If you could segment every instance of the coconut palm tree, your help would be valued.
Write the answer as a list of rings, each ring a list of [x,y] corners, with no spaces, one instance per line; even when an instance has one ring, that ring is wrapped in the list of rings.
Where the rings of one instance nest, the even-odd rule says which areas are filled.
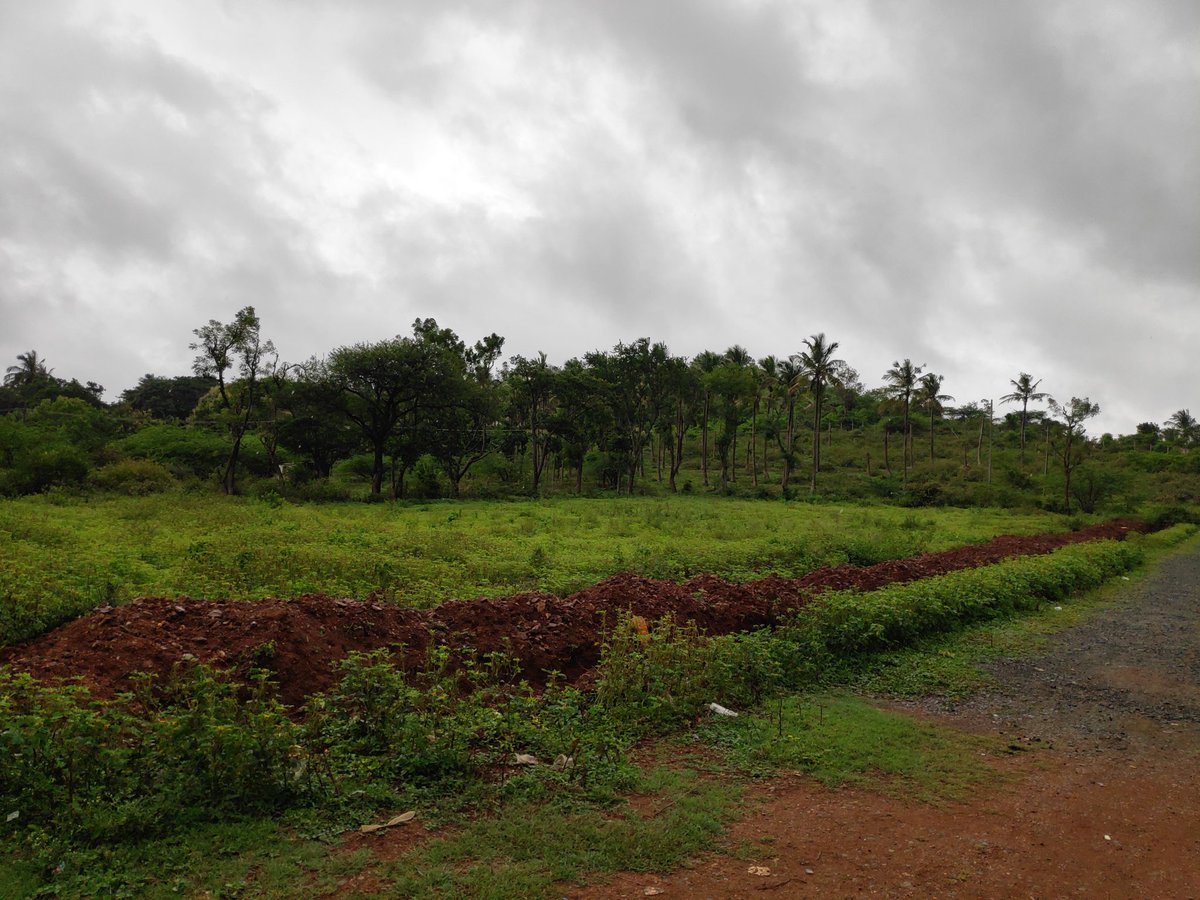
[[[756,449],[757,417],[760,397],[758,375],[756,362],[748,350],[740,345],[735,344],[726,350],[725,359],[737,367],[750,373],[751,377],[747,382],[750,393],[749,397],[752,414],[752,421],[750,435],[750,452],[753,483],[757,486]],[[732,466],[733,480],[736,481],[737,458],[737,431],[733,434]]]
[[[18,386],[29,385],[49,377],[54,370],[46,368],[45,362],[34,349],[15,357],[21,365],[7,367],[4,379],[4,384],[10,386]]]
[[[711,351],[703,351],[691,360],[691,364],[698,374],[702,387],[701,426],[701,466],[704,486],[709,484],[708,473],[709,441],[709,416],[711,408],[712,393],[708,377],[711,373],[721,362],[721,356]]]
[[[805,384],[803,370],[794,357],[779,362],[777,379],[782,394],[783,404],[786,409],[786,425],[782,435],[776,428],[776,438],[784,458],[784,469],[781,480],[781,488],[786,492],[795,463],[795,410],[798,397]]]
[[[828,342],[823,332],[804,340],[805,348],[794,357],[807,381],[807,387],[814,400],[812,467],[810,493],[815,493],[818,473],[820,466],[820,426],[824,396],[827,386],[839,384],[841,375],[847,365],[843,360],[834,358],[833,354],[839,346],[839,342]]]
[[[761,385],[766,393],[766,403],[765,416],[768,423],[770,422],[773,414],[775,393],[779,386],[778,368],[779,362],[774,355],[768,355],[758,361],[758,370],[760,374]],[[763,445],[763,479],[769,479],[768,450],[768,440],[765,434]]]
[[[885,372],[884,378],[887,383],[887,391],[890,396],[901,403],[903,411],[903,435],[904,441],[902,485],[905,490],[907,486],[907,474],[911,452],[911,434],[910,411],[912,399],[917,387],[918,379],[925,366],[915,366],[907,357],[903,362],[893,361],[893,367]]]
[[[1188,409],[1181,409],[1168,418],[1165,424],[1175,431],[1181,446],[1186,447],[1196,442],[1197,437],[1200,432],[1200,426]]]
[[[999,399],[1004,403],[1022,402],[1020,441],[1020,458],[1022,465],[1025,460],[1027,413],[1028,404],[1031,400],[1038,401],[1049,399],[1050,395],[1036,390],[1041,380],[1034,382],[1030,374],[1021,372],[1017,379],[1009,381],[1015,390],[1011,393],[1003,396]]]
[[[942,385],[944,380],[942,376],[927,372],[921,379],[917,397],[918,403],[928,412],[930,419],[929,446],[929,457],[931,465],[935,462],[934,447],[934,439],[937,416],[944,411],[943,403],[954,399],[952,396],[940,393]]]

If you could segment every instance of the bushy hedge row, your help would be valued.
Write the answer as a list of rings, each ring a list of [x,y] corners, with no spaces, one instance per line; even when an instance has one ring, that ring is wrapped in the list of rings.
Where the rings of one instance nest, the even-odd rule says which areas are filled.
[[[826,594],[798,615],[792,627],[829,653],[836,655],[880,650],[903,645],[928,634],[947,631],[972,622],[1029,609],[1096,586],[1142,562],[1143,554],[1140,540],[1092,542],[1070,546],[1048,555],[1016,559],[974,570],[966,570],[865,593],[839,592]]]

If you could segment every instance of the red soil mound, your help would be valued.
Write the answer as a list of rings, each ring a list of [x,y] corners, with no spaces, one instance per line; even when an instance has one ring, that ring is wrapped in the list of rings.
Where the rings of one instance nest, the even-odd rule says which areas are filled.
[[[100,697],[129,689],[131,672],[167,673],[182,659],[244,670],[254,664],[275,671],[283,701],[293,705],[333,684],[337,662],[351,652],[405,646],[405,662],[417,664],[431,642],[508,653],[520,660],[524,678],[543,684],[547,672],[557,671],[573,681],[598,662],[601,630],[624,609],[652,621],[669,614],[713,634],[737,632],[775,623],[782,612],[801,607],[822,590],[865,590],[995,563],[1012,556],[1047,553],[1073,542],[1122,537],[1131,530],[1145,530],[1139,522],[1116,521],[1069,533],[1030,536],[1000,536],[991,542],[867,566],[822,567],[794,580],[772,575],[743,585],[704,575],[681,584],[621,573],[567,598],[531,592],[503,598],[447,602],[431,610],[405,609],[369,598],[361,601],[316,595],[251,602],[144,598],[119,607],[103,607],[28,643],[0,650],[0,662],[44,679],[79,677]]]

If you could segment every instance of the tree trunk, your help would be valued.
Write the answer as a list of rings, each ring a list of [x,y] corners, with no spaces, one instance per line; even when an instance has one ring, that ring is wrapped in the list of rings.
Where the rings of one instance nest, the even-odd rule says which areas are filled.
[[[729,471],[730,479],[733,483],[736,483],[736,472],[738,467],[737,460],[737,425],[735,423],[733,431]]]
[[[373,464],[371,490],[372,495],[377,495],[381,494],[384,475],[385,471],[384,458],[384,449],[382,441],[375,443],[373,450]]]
[[[819,390],[814,393],[814,415],[812,461],[812,467],[810,489],[810,494],[815,495],[817,482],[817,478],[820,465],[820,446],[821,438],[819,429],[822,404],[822,398]]]
[[[222,485],[224,494],[233,496],[236,492],[236,468],[242,439],[242,435],[238,433],[235,437],[222,477]]]
[[[1026,434],[1027,409],[1028,399],[1024,399],[1023,405],[1021,423],[1020,446],[1020,461],[1023,466],[1025,462]]]
[[[752,478],[752,485],[758,487],[757,444],[757,416],[759,404],[759,398],[756,392],[754,400],[752,412],[752,425],[750,449],[750,455]]]

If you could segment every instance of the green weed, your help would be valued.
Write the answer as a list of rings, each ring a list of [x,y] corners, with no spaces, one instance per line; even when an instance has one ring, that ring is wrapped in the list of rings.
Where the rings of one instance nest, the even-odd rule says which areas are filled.
[[[612,810],[580,806],[566,799],[549,803],[517,803],[506,807],[500,814],[472,821],[452,836],[439,838],[398,859],[385,870],[389,893],[397,897],[445,897],[530,898],[562,895],[554,886],[562,882],[583,883],[596,876],[619,871],[669,871],[708,847],[735,812],[740,791],[737,785],[700,780],[689,770],[659,768],[641,775],[631,787],[648,806],[643,811],[624,803]]]
[[[865,785],[931,802],[961,798],[972,788],[997,778],[985,761],[988,753],[1000,747],[984,739],[924,724],[910,717],[882,710],[861,700],[840,694],[797,695],[734,718],[713,717],[695,732],[698,738],[724,750],[732,766],[757,776],[785,771],[801,772],[833,788],[846,784]]]

